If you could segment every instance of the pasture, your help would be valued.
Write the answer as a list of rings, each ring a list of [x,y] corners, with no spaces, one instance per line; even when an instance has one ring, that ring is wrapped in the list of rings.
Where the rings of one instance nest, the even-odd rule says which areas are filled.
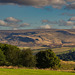
[[[6,69],[2,68],[4,69],[0,68],[0,75],[75,75],[75,73],[74,72],[70,72],[58,71],[46,70],[34,69]]]

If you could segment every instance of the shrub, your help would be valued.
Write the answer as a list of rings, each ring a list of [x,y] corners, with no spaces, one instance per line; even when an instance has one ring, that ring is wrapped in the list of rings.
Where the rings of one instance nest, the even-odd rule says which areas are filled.
[[[21,65],[25,66],[26,67],[34,67],[36,63],[36,61],[34,60],[36,60],[34,56],[32,55],[32,51],[29,49],[25,49],[27,50],[23,49],[21,53],[21,58],[20,56],[21,60],[20,58]]]
[[[60,66],[60,60],[51,49],[48,49],[44,51],[40,51],[40,52],[36,54],[36,58],[37,64],[35,65],[39,68],[55,68]]]

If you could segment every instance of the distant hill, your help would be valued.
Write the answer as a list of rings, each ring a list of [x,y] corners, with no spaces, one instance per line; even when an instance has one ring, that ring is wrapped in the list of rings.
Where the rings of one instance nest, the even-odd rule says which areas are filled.
[[[28,47],[39,46],[41,46],[44,47],[42,46],[47,47],[60,47],[65,46],[63,47],[67,46],[66,47],[70,46],[74,46],[75,48],[75,30],[73,29],[36,29],[34,30],[1,30],[0,33],[0,43],[5,43],[14,45],[22,47],[26,47],[24,46]]]

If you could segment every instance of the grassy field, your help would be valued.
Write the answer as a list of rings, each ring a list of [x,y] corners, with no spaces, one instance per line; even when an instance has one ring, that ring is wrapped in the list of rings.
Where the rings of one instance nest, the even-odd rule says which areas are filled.
[[[61,59],[61,65],[60,69],[63,70],[74,70],[75,68],[75,62],[73,61],[62,61]]]
[[[65,53],[74,48],[75,49],[74,47],[63,47],[59,48],[53,48],[51,49],[55,52],[56,56],[58,54]],[[42,50],[42,51],[48,49],[50,47],[18,47],[21,49],[25,48],[26,49],[30,48],[30,50],[31,48],[34,54],[35,54]]]
[[[47,69],[46,70],[42,69],[28,69],[24,67],[25,68],[20,68],[11,66],[7,67],[8,66],[2,67],[4,66],[0,67],[0,75],[75,75],[75,69],[74,71],[75,66],[75,62],[73,61],[62,61],[61,59],[61,67],[56,71],[51,70]]]
[[[58,54],[65,53],[69,52],[68,51],[73,49],[73,47],[63,47],[59,48],[52,48],[53,52],[57,55]],[[41,46],[41,48],[37,47],[39,48],[34,50],[33,48],[33,53],[35,53],[35,54],[41,50],[43,50],[48,49],[46,47],[42,48]],[[74,50],[75,50],[75,49],[74,48]]]
[[[0,67],[0,75],[75,75],[75,73],[73,72],[69,72],[57,71],[46,70],[42,70],[30,69],[1,69]]]
[[[65,53],[69,51],[70,50],[74,49],[74,47],[62,47],[60,48],[53,48],[52,50],[57,54]]]

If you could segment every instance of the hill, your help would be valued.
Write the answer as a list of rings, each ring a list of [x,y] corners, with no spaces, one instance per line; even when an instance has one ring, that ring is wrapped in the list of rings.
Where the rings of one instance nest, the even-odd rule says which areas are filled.
[[[1,30],[0,33],[0,43],[5,43],[15,45],[21,47],[40,47],[38,46],[43,47],[52,47],[50,48],[57,47],[71,47],[69,46],[74,47],[75,47],[75,30],[73,29],[46,29],[48,30],[44,29],[37,29],[33,30]]]

